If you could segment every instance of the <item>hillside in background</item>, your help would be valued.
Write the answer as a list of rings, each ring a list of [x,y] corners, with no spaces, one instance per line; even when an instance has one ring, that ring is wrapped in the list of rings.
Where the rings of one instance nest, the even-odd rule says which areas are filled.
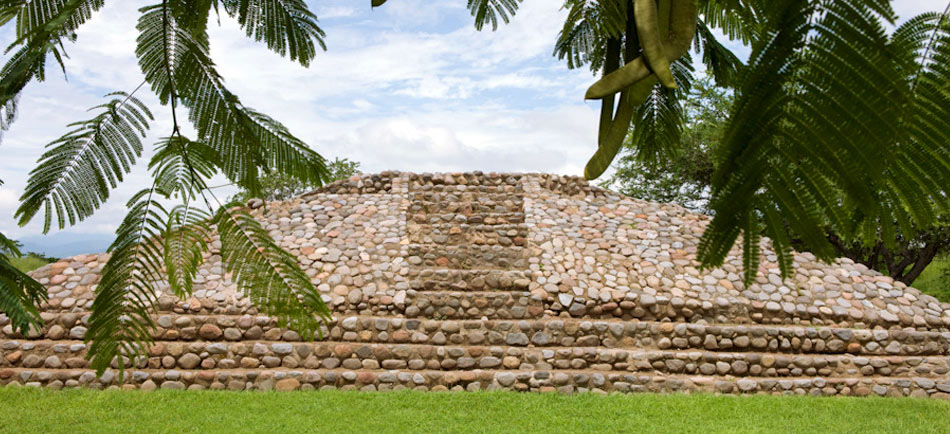
[[[114,234],[92,234],[60,232],[48,235],[27,236],[19,239],[23,246],[22,251],[40,253],[47,256],[63,258],[80,254],[105,252],[114,238]]]

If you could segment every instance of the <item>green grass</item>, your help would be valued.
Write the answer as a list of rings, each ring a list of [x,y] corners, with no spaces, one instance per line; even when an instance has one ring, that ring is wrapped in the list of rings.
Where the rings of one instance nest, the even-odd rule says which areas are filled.
[[[712,432],[761,433],[876,432],[950,432],[950,402],[933,399],[895,398],[840,398],[686,395],[616,395],[612,396],[497,393],[341,392],[175,392],[105,391],[74,390],[64,391],[0,388],[0,432],[74,433],[93,432],[411,432],[594,432],[707,433]]]
[[[49,263],[49,262],[41,258],[33,256],[22,256],[24,257],[11,258],[10,264],[12,264],[21,271],[26,272],[32,271],[45,265]]]
[[[950,282],[946,277],[950,272],[950,257],[946,256],[934,260],[915,281],[912,286],[919,289],[923,292],[933,296],[942,301],[946,302],[950,302]]]

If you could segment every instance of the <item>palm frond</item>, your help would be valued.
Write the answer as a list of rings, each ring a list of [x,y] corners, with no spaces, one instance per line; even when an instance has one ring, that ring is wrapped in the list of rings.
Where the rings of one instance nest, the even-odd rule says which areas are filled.
[[[152,116],[148,109],[137,99],[120,91],[106,95],[112,98],[106,103],[92,108],[97,114],[91,119],[70,124],[73,129],[47,146],[49,150],[40,157],[37,167],[31,173],[15,216],[21,225],[27,224],[42,208],[44,216],[44,232],[49,232],[54,216],[60,229],[78,222],[92,215],[109,197],[110,193],[129,171],[142,152],[141,138],[145,135]]]
[[[292,61],[297,61],[304,66],[308,66],[317,53],[317,46],[326,51],[325,34],[318,24],[317,16],[311,12],[304,0],[223,0],[225,11],[231,16],[236,18],[238,22],[244,29],[248,37],[252,37],[257,41],[264,41],[269,48],[283,56],[288,54]]]
[[[493,30],[497,30],[500,20],[506,24],[509,22],[511,16],[514,16],[520,4],[523,0],[468,0],[467,6],[475,20],[475,26],[477,30],[482,30],[486,23],[491,23]]]
[[[267,314],[277,317],[282,325],[298,331],[304,336],[311,337],[318,331],[321,323],[330,319],[330,312],[310,279],[300,268],[296,258],[279,248],[254,217],[241,208],[222,207],[217,213],[214,220],[220,237],[222,258],[228,272],[232,273],[239,289]]]

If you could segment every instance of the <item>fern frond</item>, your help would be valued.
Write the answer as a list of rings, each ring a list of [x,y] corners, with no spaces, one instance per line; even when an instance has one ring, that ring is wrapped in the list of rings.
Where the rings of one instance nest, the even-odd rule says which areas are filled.
[[[157,189],[172,197],[179,198],[186,202],[195,200],[200,193],[208,188],[205,181],[213,176],[217,171],[219,154],[205,143],[192,141],[179,135],[161,139],[156,145],[155,152],[149,164]]]
[[[160,288],[159,283],[165,280],[162,267],[164,257],[162,236],[165,232],[169,214],[158,201],[158,192],[153,188],[139,191],[128,203],[129,211],[116,232],[116,239],[109,249],[111,256],[103,269],[90,316],[88,330],[85,340],[90,344],[91,367],[100,373],[109,368],[114,359],[121,373],[129,363],[146,356],[145,349],[152,340],[151,330],[155,326],[150,315],[156,305]]]
[[[15,12],[17,23],[17,40],[8,47],[8,51],[20,45],[19,50],[9,59],[0,72],[0,105],[5,105],[19,94],[32,79],[44,80],[47,55],[51,53],[65,71],[62,60],[65,55],[62,50],[63,40],[74,40],[76,29],[91,17],[92,13],[99,9],[103,4],[103,0],[34,0],[27,2],[17,0],[4,5],[0,17],[7,23]]]
[[[142,71],[164,105],[176,96],[189,110],[189,117],[198,132],[198,140],[205,143],[218,154],[217,164],[222,173],[232,181],[254,194],[259,191],[258,172],[279,169],[291,176],[310,183],[321,185],[328,175],[323,159],[279,123],[241,104],[238,98],[228,90],[210,58],[207,33],[195,33],[190,29],[179,27],[173,17],[164,13],[162,5],[146,7],[138,25],[140,34],[136,51]]]
[[[750,214],[747,218],[744,227],[742,228],[743,240],[743,264],[744,278],[745,282],[752,282],[755,278],[760,263],[761,237],[761,229],[759,225],[759,221],[754,215]]]
[[[871,243],[882,238],[894,238],[897,224],[906,233],[931,225],[940,211],[949,209],[950,174],[950,100],[948,94],[950,42],[935,13],[913,19],[888,36],[885,25],[895,18],[888,1],[847,2],[787,0],[769,3],[759,41],[755,44],[749,66],[741,73],[736,105],[718,156],[719,163],[713,182],[713,208],[715,215],[700,244],[699,255],[706,265],[718,265],[736,238],[735,228],[744,226],[749,218],[759,219],[775,245],[784,276],[790,271],[788,232],[794,233],[803,246],[824,261],[832,260],[837,253],[825,234],[830,230],[843,238]]]
[[[500,20],[507,24],[512,16],[514,16],[520,4],[523,0],[468,0],[467,6],[475,20],[475,26],[477,30],[482,30],[485,24],[490,22],[493,30],[497,30]]]
[[[649,96],[638,108],[633,120],[633,128],[627,139],[627,147],[633,150],[638,160],[648,163],[657,164],[660,160],[675,157],[681,149],[680,140],[685,120],[683,102],[688,96],[693,80],[691,60],[686,56],[675,61],[671,65],[678,88],[670,89],[660,85],[655,86]]]
[[[715,79],[717,85],[724,87],[733,87],[736,83],[737,78],[739,71],[743,66],[742,62],[735,54],[720,43],[713,34],[708,25],[700,20],[697,27],[697,36],[695,40],[696,49],[702,52],[702,59],[705,66]]]
[[[223,0],[224,9],[231,16],[235,18],[244,29],[248,37],[252,37],[257,41],[264,41],[269,48],[283,56],[288,54],[292,61],[297,61],[304,66],[308,66],[317,53],[317,46],[326,51],[325,34],[318,24],[317,16],[311,12],[304,0]]]
[[[11,325],[15,331],[24,332],[33,329],[39,329],[44,324],[37,307],[42,302],[47,300],[48,296],[46,288],[41,284],[22,272],[10,263],[8,255],[16,257],[21,255],[15,243],[0,233],[0,311],[8,317]]]
[[[605,51],[608,39],[619,39],[623,37],[627,28],[627,2],[578,0],[567,0],[564,5],[568,12],[565,22],[557,37],[553,54],[560,59],[567,59],[569,69],[575,69],[589,63],[592,71],[597,72],[604,67]]]
[[[164,242],[164,263],[169,284],[174,293],[181,298],[190,294],[195,276],[204,260],[204,254],[208,249],[212,234],[210,224],[212,215],[202,210],[185,204],[174,207],[169,214],[165,232],[163,236]]]
[[[753,207],[752,201],[760,187],[765,174],[764,162],[768,153],[764,149],[774,141],[770,134],[779,126],[788,98],[786,92],[796,67],[797,51],[803,47],[808,33],[808,21],[813,11],[805,0],[782,0],[774,4],[767,21],[772,26],[762,33],[754,45],[748,66],[742,75],[742,85],[737,90],[737,98],[717,158],[719,163],[712,182],[713,192],[710,207],[716,213],[705,232],[698,247],[698,257],[705,266],[720,266],[734,244],[741,228],[745,226]]]
[[[152,116],[147,107],[134,97],[121,92],[106,95],[112,99],[106,103],[89,109],[98,112],[92,119],[70,124],[74,129],[46,146],[50,149],[41,156],[36,167],[31,173],[16,213],[20,225],[26,225],[42,208],[44,215],[44,232],[49,232],[54,215],[60,229],[78,222],[92,215],[109,197],[110,193],[129,171],[142,152],[141,138],[145,135]]]
[[[9,0],[0,4],[0,26],[6,25],[10,21],[16,18],[21,8],[28,0]]]
[[[752,42],[756,37],[760,20],[755,3],[747,0],[699,0],[698,7],[703,23],[703,27],[720,29],[731,40],[739,40],[747,44]]]
[[[296,258],[279,248],[255,218],[243,209],[222,207],[217,213],[214,220],[220,237],[222,259],[241,291],[265,313],[277,317],[282,325],[298,331],[302,336],[311,337],[318,331],[321,323],[330,319],[330,312],[310,279],[300,268]]]
[[[63,37],[73,33],[92,16],[92,14],[104,5],[104,0],[32,0],[28,1],[18,1],[20,6],[16,16],[17,20],[16,34],[18,39],[26,39],[52,22],[59,22],[55,30],[47,29],[48,33],[55,37]]]

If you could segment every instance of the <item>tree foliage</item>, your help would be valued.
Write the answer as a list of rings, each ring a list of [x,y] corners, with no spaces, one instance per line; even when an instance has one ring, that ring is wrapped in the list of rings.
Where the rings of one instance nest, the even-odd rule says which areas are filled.
[[[715,86],[709,78],[697,80],[684,105],[686,115],[680,152],[657,162],[645,162],[636,154],[641,148],[632,140],[635,130],[628,139],[626,153],[617,164],[616,171],[603,186],[616,188],[626,195],[652,201],[677,203],[695,211],[709,212],[712,178],[716,168],[715,155],[719,150],[734,99],[733,94],[727,89]],[[829,230],[825,234],[835,250],[836,256],[849,258],[910,285],[919,277],[922,271],[940,255],[950,251],[950,226],[942,216],[932,227],[915,228],[914,234],[908,235],[897,229],[893,239],[883,240],[881,232],[870,246],[862,241],[849,240]],[[791,232],[789,241],[796,249],[807,250],[800,237]]]
[[[320,185],[304,181],[275,171],[262,174],[260,178],[260,193],[256,197],[247,190],[242,190],[233,196],[232,201],[243,203],[255,197],[268,201],[277,201],[290,199],[320,187]],[[327,163],[328,174],[327,183],[348,178],[358,173],[360,164],[361,163],[344,158],[339,157]]]
[[[783,276],[790,272],[792,241],[827,261],[838,254],[826,235],[826,229],[850,241],[873,245],[876,240],[894,240],[898,231],[909,236],[932,225],[950,206],[950,75],[950,27],[946,12],[915,16],[890,33],[896,18],[888,0],[846,2],[825,0],[712,0],[700,1],[693,48],[702,51],[702,58],[718,85],[733,86],[736,98],[717,151],[710,189],[713,220],[703,236],[698,254],[705,267],[721,265],[740,235],[745,235],[744,264],[755,265],[760,245],[747,240],[763,234],[771,238]],[[586,172],[589,178],[600,176],[619,149],[615,136],[608,138],[604,127],[624,126],[628,111],[623,97],[615,113],[614,92],[623,86],[648,82],[654,62],[637,62],[651,51],[646,46],[638,50],[640,23],[629,12],[640,1],[596,2],[567,0],[568,17],[554,50],[571,68],[587,64],[603,77],[588,90],[587,97],[602,99],[601,132],[596,153]],[[681,152],[683,92],[653,84],[652,91],[628,88],[628,95],[644,96],[636,115],[632,117],[634,154],[648,164],[658,165]],[[751,45],[749,65],[742,65],[713,35],[714,28]],[[750,281],[758,270],[747,265],[745,277]],[[666,2],[676,11],[676,2],[657,1],[661,15]],[[622,51],[626,66],[617,65]],[[630,32],[631,20],[638,31]]]
[[[631,127],[634,156],[654,165],[682,152],[687,113],[683,106],[692,77],[690,57],[698,54],[718,84],[735,88],[735,101],[715,156],[710,205],[714,217],[699,246],[699,259],[707,266],[719,265],[742,234],[746,279],[755,277],[762,234],[771,238],[783,273],[790,273],[792,238],[823,260],[835,256],[835,247],[825,234],[829,229],[843,239],[868,245],[931,226],[950,209],[950,26],[947,12],[920,15],[890,32],[896,18],[888,0],[566,0],[567,18],[555,43],[555,54],[574,68],[586,65],[602,77],[589,88],[586,97],[601,100],[600,134],[584,174],[594,179],[604,172],[620,151]],[[295,261],[290,261],[243,210],[218,202],[205,181],[218,173],[255,197],[261,193],[261,174],[276,172],[313,186],[326,182],[330,175],[325,160],[276,120],[247,106],[227,88],[212,59],[207,28],[215,13],[234,17],[248,37],[306,67],[325,46],[324,33],[303,0],[158,0],[140,10],[136,54],[145,82],[171,114],[172,124],[151,162],[153,184],[131,200],[97,291],[87,337],[96,370],[132,361],[150,339],[150,316],[167,271],[173,291],[187,296],[205,244],[217,232],[230,269],[261,310],[302,331],[312,331],[328,311]],[[143,151],[139,138],[152,119],[134,96],[138,88],[125,95],[113,93],[92,119],[71,125],[75,129],[54,142],[31,175],[17,216],[24,225],[42,212],[46,228],[70,226],[94,214]],[[50,59],[65,72],[65,46],[106,0],[11,0],[0,4],[0,25],[16,27],[11,57],[0,71],[0,131],[15,121],[19,95],[32,80],[44,80]],[[0,305],[20,331],[39,321],[35,305],[45,297],[41,286],[12,268],[4,255],[0,260]],[[521,0],[468,0],[477,28],[507,22],[517,11]],[[715,37],[714,28],[753,47],[746,66]],[[185,139],[178,124],[186,118],[194,127],[197,137]]]
[[[359,164],[339,159],[328,169],[326,161],[278,121],[246,105],[227,88],[212,59],[207,27],[215,13],[234,17],[247,36],[306,68],[326,46],[320,23],[303,0],[159,0],[140,9],[135,54],[145,82],[133,91],[108,93],[106,103],[93,108],[93,118],[69,125],[74,129],[52,143],[31,174],[16,217],[23,226],[42,214],[45,231],[74,225],[95,214],[145,150],[141,140],[151,126],[152,112],[133,94],[149,87],[172,115],[169,133],[154,146],[155,152],[149,166],[154,181],[128,201],[128,213],[121,223],[97,288],[87,335],[93,367],[100,372],[113,365],[122,370],[145,354],[158,295],[167,288],[180,296],[191,295],[193,279],[212,239],[220,239],[222,255],[239,288],[263,311],[309,338],[330,315],[317,290],[292,256],[280,249],[249,213],[241,208],[219,202],[206,182],[219,173],[252,196],[261,195],[261,174],[279,174],[280,178],[312,188],[356,170]],[[0,71],[0,131],[7,130],[16,118],[19,95],[30,82],[46,78],[46,62],[51,58],[66,72],[65,42],[76,42],[78,30],[106,0],[12,0],[0,4],[0,25],[15,27],[17,39],[9,49],[15,51]],[[41,324],[36,306],[47,297],[43,286],[11,266],[5,253],[0,256],[0,307],[18,331]],[[508,21],[521,0],[471,0],[468,4],[478,28]],[[187,119],[198,135],[193,139],[183,137],[180,123]],[[3,246],[17,254],[15,246],[0,236]]]
[[[610,188],[614,188],[626,195],[651,201],[676,203],[697,212],[708,212],[711,179],[715,170],[714,154],[722,138],[734,97],[728,89],[716,86],[711,77],[704,77],[695,81],[690,89],[684,89],[688,94],[683,100],[682,110],[684,118],[680,125],[682,129],[678,139],[680,145],[663,158],[650,158],[640,154],[651,150],[651,146],[642,144],[642,141],[650,142],[649,136],[637,130],[652,128],[648,125],[639,125],[632,130],[625,143],[625,150],[615,167],[615,173],[601,185]]]

